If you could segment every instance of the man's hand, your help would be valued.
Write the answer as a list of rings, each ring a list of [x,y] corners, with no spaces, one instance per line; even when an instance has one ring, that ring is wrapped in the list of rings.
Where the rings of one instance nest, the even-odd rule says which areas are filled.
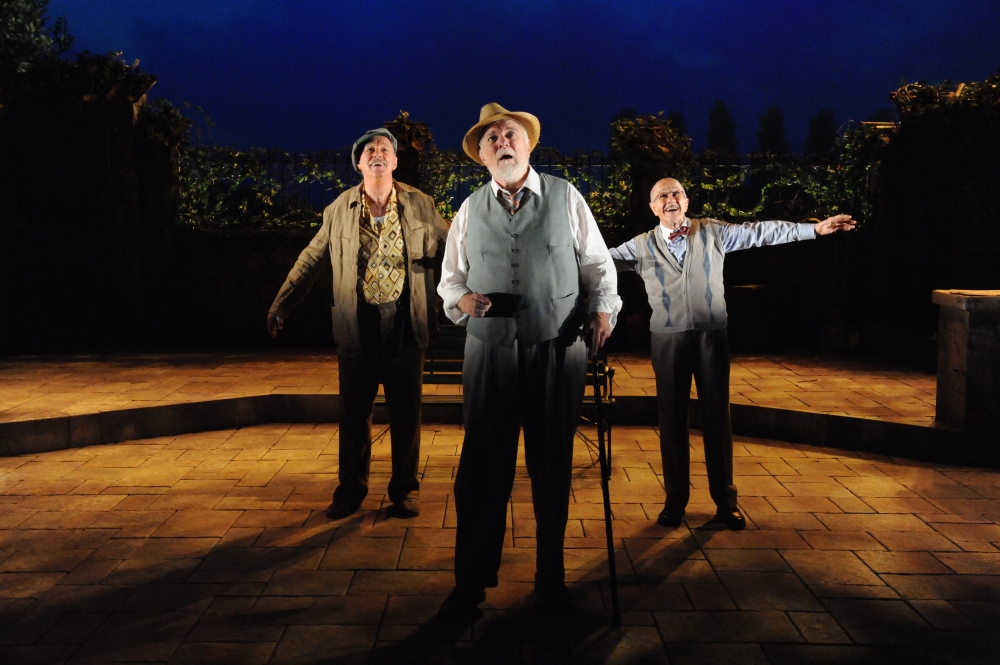
[[[485,295],[473,292],[464,295],[459,301],[457,306],[460,311],[474,318],[482,318],[491,306],[491,300]]]
[[[593,358],[597,356],[597,352],[601,348],[612,332],[609,313],[605,312],[595,312],[589,315],[588,324],[588,328],[591,332],[590,347],[590,357]]]
[[[856,222],[847,214],[843,214],[833,216],[815,224],[814,228],[816,235],[825,235],[840,231],[849,231],[855,228]]]
[[[269,312],[267,316],[267,328],[268,332],[273,339],[277,338],[279,330],[283,329],[283,317],[279,316],[276,312]]]

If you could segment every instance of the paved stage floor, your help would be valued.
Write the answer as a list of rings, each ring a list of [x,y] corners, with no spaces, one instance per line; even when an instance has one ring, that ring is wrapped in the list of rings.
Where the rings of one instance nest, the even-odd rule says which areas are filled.
[[[275,393],[339,393],[337,356],[329,352],[290,351],[261,353],[140,354],[62,358],[20,358],[0,360],[0,422],[92,413],[126,408]],[[773,356],[734,356],[731,373],[731,398],[733,402],[786,409],[884,420],[915,425],[934,426],[936,376],[901,367],[863,361],[850,356],[777,355]],[[609,363],[616,367],[615,388],[619,395],[655,394],[655,382],[648,354],[614,354]],[[461,385],[425,385],[424,394],[460,394]]]
[[[0,458],[0,663],[564,663],[998,663],[1000,612],[1000,472],[928,464],[737,436],[735,467],[741,503],[751,524],[741,533],[702,528],[711,513],[699,436],[693,436],[693,495],[685,525],[669,531],[652,522],[663,502],[656,431],[648,427],[616,427],[612,498],[625,627],[610,631],[608,572],[598,475],[589,448],[577,441],[566,555],[570,588],[579,603],[576,618],[563,621],[539,614],[532,605],[534,542],[529,483],[521,460],[510,508],[500,587],[489,591],[483,616],[470,627],[441,625],[433,616],[451,587],[455,516],[451,490],[463,436],[460,426],[424,426],[422,443],[422,515],[410,521],[385,517],[389,448],[384,439],[375,445],[371,492],[360,514],[332,523],[323,514],[336,480],[338,426],[276,424]],[[215,391],[269,380],[281,385],[279,378],[215,376]],[[149,380],[123,370],[119,386]]]

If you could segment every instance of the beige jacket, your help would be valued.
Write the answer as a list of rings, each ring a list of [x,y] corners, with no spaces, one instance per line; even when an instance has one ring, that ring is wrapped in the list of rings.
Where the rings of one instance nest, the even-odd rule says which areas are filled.
[[[283,318],[305,297],[322,261],[329,257],[332,266],[334,303],[331,309],[334,340],[341,352],[357,351],[360,347],[356,313],[357,309],[358,256],[360,247],[359,223],[362,206],[361,187],[357,186],[346,191],[325,209],[321,229],[301,253],[269,309]],[[437,295],[434,274],[434,260],[448,233],[448,224],[437,211],[431,198],[417,189],[397,181],[397,201],[406,249],[408,265],[407,277],[410,294],[410,318],[416,340],[421,348],[426,348],[429,340],[436,332]]]

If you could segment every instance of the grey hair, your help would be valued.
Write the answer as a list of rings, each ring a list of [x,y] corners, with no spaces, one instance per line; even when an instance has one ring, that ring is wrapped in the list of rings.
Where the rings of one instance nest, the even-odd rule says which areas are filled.
[[[509,121],[517,125],[522,130],[526,143],[530,144],[530,138],[524,125],[515,119],[507,116],[494,122],[486,126],[479,138],[478,146],[481,151],[482,145],[482,141],[487,131],[492,128],[501,125],[507,121]]]

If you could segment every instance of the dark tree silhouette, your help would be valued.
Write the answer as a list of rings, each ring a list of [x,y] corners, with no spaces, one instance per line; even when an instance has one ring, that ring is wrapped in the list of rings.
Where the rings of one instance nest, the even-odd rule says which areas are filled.
[[[709,127],[707,137],[707,150],[725,153],[735,153],[738,144],[735,132],[735,123],[728,109],[722,100],[717,99],[709,115]]]
[[[814,159],[827,160],[831,159],[837,136],[837,129],[835,124],[833,110],[825,109],[820,111],[810,119],[809,130],[804,147],[804,154],[807,159]]]
[[[758,142],[758,152],[785,155],[790,153],[790,146],[785,137],[785,129],[782,112],[779,106],[773,105],[767,108],[764,113],[759,116],[759,129],[756,135]]]

